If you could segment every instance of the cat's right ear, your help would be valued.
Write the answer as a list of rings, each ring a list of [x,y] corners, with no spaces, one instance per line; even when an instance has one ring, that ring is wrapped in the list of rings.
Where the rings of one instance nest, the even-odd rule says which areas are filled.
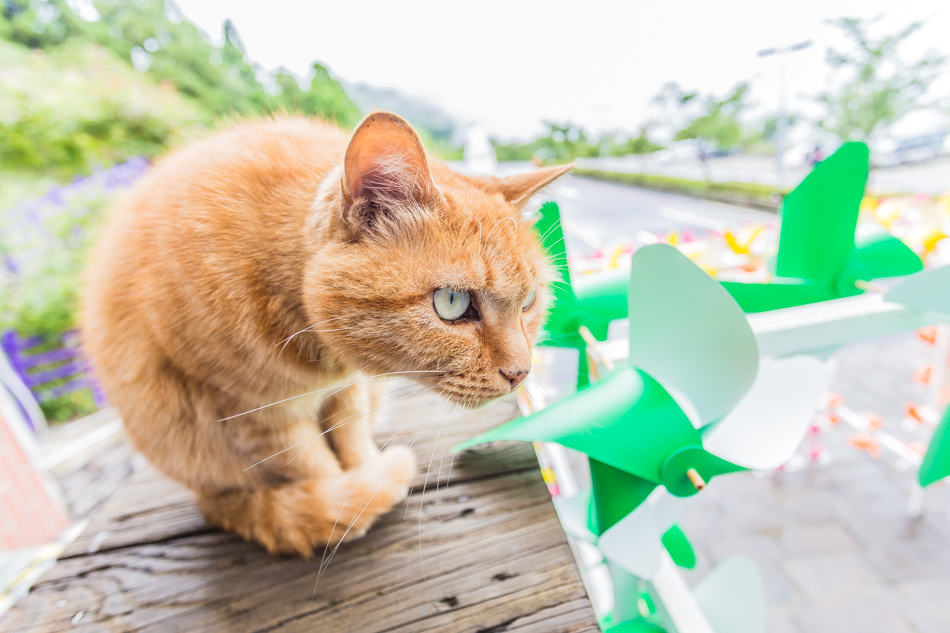
[[[343,220],[350,234],[357,239],[367,236],[399,233],[406,225],[426,213],[429,205],[444,203],[444,198],[432,180],[424,148],[418,135],[404,119],[389,112],[374,112],[366,117],[353,134],[346,151],[344,161],[344,172],[341,183],[343,200]]]

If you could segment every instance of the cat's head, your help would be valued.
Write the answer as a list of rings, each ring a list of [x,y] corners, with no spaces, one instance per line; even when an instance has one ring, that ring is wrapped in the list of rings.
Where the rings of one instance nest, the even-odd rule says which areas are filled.
[[[461,175],[428,158],[416,133],[404,119],[381,111],[368,116],[352,135],[342,168],[326,186],[317,204],[332,211],[321,227],[320,247],[307,268],[306,305],[326,347],[345,363],[373,376],[401,371],[461,404],[474,405],[507,394],[519,385],[531,368],[531,349],[548,307],[548,286],[556,279],[530,222],[521,213],[532,195],[571,167],[559,166],[507,178],[479,178]]]

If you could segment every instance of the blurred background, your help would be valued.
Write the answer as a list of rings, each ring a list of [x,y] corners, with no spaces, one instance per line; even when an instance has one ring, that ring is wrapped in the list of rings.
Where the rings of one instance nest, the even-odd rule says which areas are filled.
[[[37,501],[0,532],[0,574],[24,565],[1,554],[55,538],[71,520],[91,514],[129,467],[128,453],[90,468],[80,457],[119,428],[76,346],[78,286],[86,254],[112,204],[167,151],[238,119],[288,111],[326,118],[349,130],[371,109],[393,110],[414,124],[430,151],[469,173],[512,173],[545,164],[577,161],[577,171],[551,192],[562,205],[572,253],[607,255],[619,234],[671,241],[753,225],[773,226],[777,204],[815,165],[847,140],[864,140],[871,148],[872,169],[865,209],[935,266],[950,261],[950,6],[945,0],[767,3],[743,0],[708,2],[481,2],[476,5],[424,1],[333,3],[172,0],[0,0],[0,362],[0,379],[15,386],[11,403],[0,400],[0,417],[25,423],[0,425],[0,445],[20,446],[16,459],[37,476],[30,493]],[[878,348],[853,351],[841,362],[852,371],[838,388],[856,400],[891,389],[862,380],[868,358],[879,358],[908,375],[927,353],[911,334]],[[891,400],[867,403],[893,420],[904,419],[903,402],[916,396],[909,379]],[[880,630],[937,630],[918,624]]]
[[[709,3],[516,3],[488,2],[464,9],[437,2],[387,3],[214,2],[207,0],[3,0],[0,17],[0,251],[5,265],[0,270],[0,328],[26,336],[58,337],[75,326],[76,275],[106,206],[166,151],[238,117],[289,111],[328,118],[348,129],[373,108],[396,111],[417,127],[431,150],[447,160],[464,160],[471,171],[498,169],[496,161],[547,163],[577,160],[587,170],[641,174],[666,186],[689,188],[692,181],[730,183],[763,199],[791,188],[813,164],[850,138],[869,142],[876,170],[870,186],[887,192],[938,193],[949,183],[950,78],[945,61],[950,51],[950,11],[943,2],[803,2],[784,8],[737,0]],[[41,401],[44,413],[53,420],[65,420],[95,408],[87,389]]]

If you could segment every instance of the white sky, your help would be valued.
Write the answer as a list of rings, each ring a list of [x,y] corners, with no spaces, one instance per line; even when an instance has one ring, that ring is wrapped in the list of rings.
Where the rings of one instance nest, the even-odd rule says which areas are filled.
[[[233,19],[252,58],[268,68],[283,65],[305,76],[312,60],[324,63],[336,77],[394,88],[431,99],[463,121],[481,122],[494,135],[523,137],[539,131],[541,119],[572,120],[594,130],[619,127],[632,130],[653,114],[648,101],[666,81],[676,81],[686,88],[723,95],[739,80],[753,81],[752,97],[763,115],[775,109],[778,99],[777,58],[757,58],[757,50],[812,40],[812,48],[787,56],[787,92],[791,109],[807,109],[807,98],[828,85],[829,71],[823,60],[828,46],[842,41],[836,30],[823,22],[834,17],[883,17],[878,24],[881,32],[892,32],[917,19],[926,24],[905,46],[907,57],[933,48],[950,57],[950,0],[785,0],[693,0],[539,2],[523,0],[482,0],[478,2],[345,0],[332,2],[299,0],[177,0],[184,13],[218,41],[225,17]],[[950,94],[950,80],[944,75],[937,93]]]

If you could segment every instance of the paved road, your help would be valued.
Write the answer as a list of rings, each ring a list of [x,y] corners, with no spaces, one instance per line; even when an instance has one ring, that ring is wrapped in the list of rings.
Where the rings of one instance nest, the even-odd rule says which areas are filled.
[[[769,606],[770,633],[946,633],[950,628],[950,486],[940,485],[927,490],[926,514],[919,520],[909,520],[904,511],[914,472],[887,454],[876,460],[846,444],[851,431],[840,428],[814,440],[832,460],[827,464],[769,476],[744,473],[722,477],[699,496],[681,523],[695,544],[701,563],[686,579],[693,584],[725,558],[739,554],[750,557],[761,569]],[[564,217],[608,244],[643,230],[661,233],[688,227],[697,230],[740,225],[746,221],[774,221],[774,215],[695,199],[570,177],[550,191],[561,204]],[[927,348],[910,333],[846,347],[832,358],[837,368],[833,387],[855,411],[875,411],[884,417],[887,431],[912,438],[900,423],[905,402],[921,397],[922,389],[911,382],[910,373],[929,358]],[[586,248],[569,240],[569,248]]]
[[[630,241],[643,231],[655,234],[661,234],[688,229],[698,235],[703,235],[708,230],[722,230],[739,227],[748,222],[769,223],[777,221],[775,214],[673,194],[647,190],[567,175],[559,180],[547,193],[559,203],[563,219],[569,228],[578,230],[588,236],[587,243],[570,234],[567,239],[568,248],[573,252],[590,253],[590,242],[600,241],[607,246]]]

